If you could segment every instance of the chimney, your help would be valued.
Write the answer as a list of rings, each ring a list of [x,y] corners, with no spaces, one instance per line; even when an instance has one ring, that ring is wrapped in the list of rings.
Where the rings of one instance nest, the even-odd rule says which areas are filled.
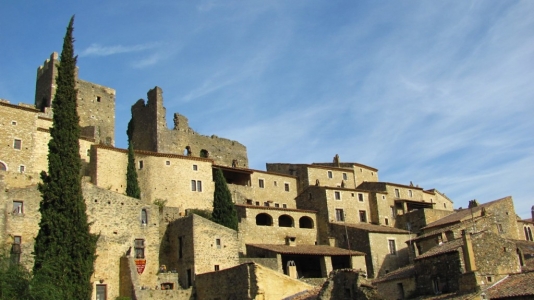
[[[464,260],[466,271],[467,272],[471,272],[476,271],[476,267],[474,254],[473,247],[471,239],[471,234],[463,230],[462,233],[463,244]]]
[[[329,242],[329,246],[334,247],[336,247],[336,239],[333,237],[329,237],[328,240]]]

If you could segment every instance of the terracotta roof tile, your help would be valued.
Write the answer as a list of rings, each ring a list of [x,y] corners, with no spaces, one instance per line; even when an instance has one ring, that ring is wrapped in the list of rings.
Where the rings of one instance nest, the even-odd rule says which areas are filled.
[[[421,255],[416,257],[415,260],[417,260],[443,254],[457,251],[463,244],[463,240],[461,238],[443,243],[432,248],[426,252]]]
[[[490,299],[498,299],[511,297],[528,296],[534,296],[534,285],[532,284],[534,281],[534,272],[527,272],[525,273],[513,274],[489,288],[486,292]]]
[[[347,223],[340,226],[345,226],[353,228],[359,229],[370,232],[381,233],[390,233],[405,234],[409,234],[410,232],[406,230],[396,228],[382,225],[378,225],[367,223]]]
[[[510,199],[512,197],[507,197],[485,203],[472,208],[472,210],[468,208],[460,210],[457,212],[442,218],[436,221],[431,223],[421,229],[426,229],[443,225],[461,222],[463,220],[471,216],[472,212],[474,214],[480,212],[484,208],[488,207],[497,202]]]
[[[393,271],[381,277],[374,280],[373,279],[373,284],[378,283],[407,278],[411,277],[415,275],[415,270],[414,265],[409,265],[404,267],[403,267]]]
[[[329,245],[304,245],[290,246],[286,245],[264,244],[245,244],[248,246],[263,249],[282,254],[319,255],[339,256],[343,255],[360,256],[366,255],[364,253],[357,251],[328,246]]]

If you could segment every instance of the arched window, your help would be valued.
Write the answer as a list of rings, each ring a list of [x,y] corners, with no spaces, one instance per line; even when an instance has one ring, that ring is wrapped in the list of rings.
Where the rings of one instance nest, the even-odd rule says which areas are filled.
[[[0,171],[7,171],[7,165],[5,163],[1,162],[0,163]]]
[[[261,213],[256,216],[256,225],[261,226],[272,226],[273,224],[272,218],[269,214],[263,213]]]
[[[146,209],[142,209],[141,214],[141,224],[146,226],[148,223],[148,216],[147,211]]]
[[[531,229],[532,228],[528,227],[528,231],[529,239],[530,241],[534,241]]]
[[[299,219],[299,228],[314,228],[314,224],[312,219],[310,217],[304,216]]]
[[[208,158],[209,156],[209,152],[207,150],[203,149],[200,151],[200,157],[204,158]]]
[[[278,223],[279,227],[294,227],[294,222],[292,217],[288,215],[281,215],[278,219]]]

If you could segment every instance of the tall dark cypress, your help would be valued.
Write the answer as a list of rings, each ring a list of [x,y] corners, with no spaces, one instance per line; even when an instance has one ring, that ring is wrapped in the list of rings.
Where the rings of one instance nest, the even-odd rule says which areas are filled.
[[[225,179],[221,169],[214,169],[214,175],[215,189],[214,193],[213,210],[212,215],[213,221],[217,223],[232,229],[237,230],[238,228],[238,222],[237,213],[233,204],[230,191],[229,190]]]
[[[140,188],[138,182],[138,178],[135,164],[135,160],[133,144],[132,140],[133,128],[133,119],[128,124],[127,134],[128,138],[128,158],[126,180],[127,180],[126,193],[127,196],[135,198],[140,199]]]
[[[49,143],[48,166],[48,173],[41,172],[42,184],[38,185],[43,198],[40,204],[41,221],[39,225],[40,229],[36,238],[34,247],[35,261],[33,271],[35,275],[30,288],[40,292],[40,298],[46,299],[57,297],[57,291],[61,293],[62,299],[91,299],[92,287],[90,279],[94,270],[95,253],[98,236],[91,234],[81,185],[81,164],[79,150],[79,139],[80,135],[79,118],[77,112],[77,91],[75,87],[75,79],[76,59],[73,46],[73,16],[70,20],[64,40],[56,81],[57,89],[52,105],[53,113],[53,126],[50,130],[51,139]],[[51,287],[56,291],[48,291]]]

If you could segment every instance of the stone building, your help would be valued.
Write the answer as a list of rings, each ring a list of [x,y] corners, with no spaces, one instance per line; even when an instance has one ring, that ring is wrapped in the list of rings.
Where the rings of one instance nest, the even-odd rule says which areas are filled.
[[[186,116],[175,113],[173,129],[167,127],[161,87],[156,87],[147,92],[147,101],[139,100],[132,107],[132,139],[142,199],[135,199],[125,196],[127,159],[127,150],[115,148],[115,90],[76,78],[81,129],[80,156],[82,160],[83,192],[92,232],[99,234],[93,282],[93,299],[114,299],[121,296],[137,299],[215,299],[224,297],[278,299],[308,291],[325,281],[331,271],[342,275],[347,268],[361,270],[356,273],[351,271],[339,282],[352,288],[344,289],[339,286],[329,289],[329,294],[355,296],[357,276],[379,277],[375,281],[380,293],[392,299],[438,292],[467,293],[485,291],[498,293],[488,282],[518,282],[530,276],[509,275],[534,270],[533,221],[517,219],[511,196],[481,205],[473,201],[468,209],[454,211],[452,200],[436,189],[378,181],[378,169],[358,163],[344,162],[336,155],[331,163],[292,164],[288,163],[267,163],[266,171],[249,169],[247,148],[239,142],[215,136],[201,135],[190,128]],[[31,267],[33,263],[33,241],[38,231],[40,194],[37,189],[41,171],[46,170],[58,58],[55,52],[37,71],[35,103],[14,105],[5,100],[0,101],[0,176],[0,240],[8,250],[12,262]],[[214,188],[213,173],[214,169],[221,169],[229,187],[239,218],[238,231],[231,230],[193,213],[193,209],[208,212],[212,209]]]

